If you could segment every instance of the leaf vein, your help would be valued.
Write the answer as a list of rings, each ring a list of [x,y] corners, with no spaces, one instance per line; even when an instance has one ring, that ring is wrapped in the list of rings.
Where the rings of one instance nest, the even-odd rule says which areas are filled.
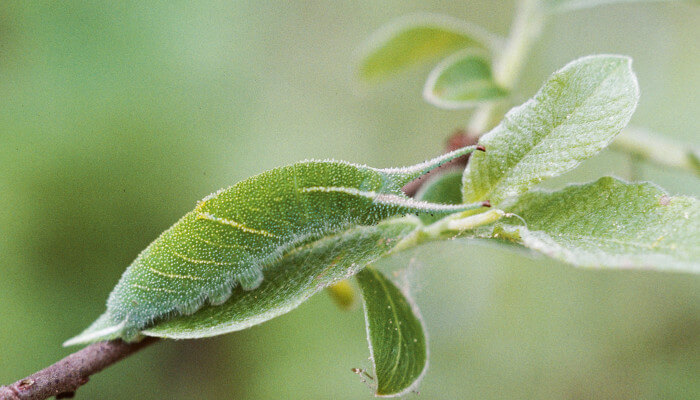
[[[170,278],[184,279],[195,280],[201,280],[204,278],[200,277],[191,275],[183,275],[167,273],[156,269],[152,267],[149,267],[149,270],[154,273],[158,275]]]

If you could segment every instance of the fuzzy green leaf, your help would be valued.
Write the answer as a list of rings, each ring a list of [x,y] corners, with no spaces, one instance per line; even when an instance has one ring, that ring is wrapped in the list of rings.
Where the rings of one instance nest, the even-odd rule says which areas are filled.
[[[542,2],[544,7],[550,12],[563,12],[594,7],[601,5],[620,3],[633,3],[664,2],[677,2],[681,0],[543,0]]]
[[[608,176],[593,183],[569,186],[557,192],[533,191],[523,195],[509,211],[525,220],[526,226],[505,225],[497,227],[494,234],[500,237],[510,238],[521,243],[525,246],[568,263],[585,267],[640,268],[662,270],[673,270],[700,273],[700,204],[696,198],[683,196],[670,196],[652,183],[627,183]],[[517,218],[509,218],[508,222],[517,222]]]
[[[502,122],[479,141],[486,148],[486,152],[472,155],[464,175],[464,201],[490,200],[492,204],[498,204],[507,198],[519,196],[535,184],[547,178],[559,175],[574,168],[582,161],[594,155],[607,146],[628,122],[637,104],[639,93],[637,82],[628,57],[612,55],[587,56],[574,61],[552,75],[534,97],[522,105],[509,111]]]
[[[508,95],[507,91],[496,84],[493,80],[489,58],[472,50],[459,52],[447,58],[437,65],[430,74],[424,87],[423,96],[428,102],[438,107],[449,109],[461,109],[475,106],[484,102],[502,99]]]
[[[368,81],[379,81],[411,66],[445,56],[457,50],[467,48],[475,48],[487,49],[495,47],[497,40],[479,28],[462,21],[445,16],[426,14],[418,14],[401,18],[390,23],[370,37],[363,50],[358,72],[361,78]]]
[[[372,267],[368,267],[357,274],[357,280],[362,291],[368,339],[375,372],[377,386],[376,396],[398,396],[411,390],[419,381],[427,365],[427,345],[422,323],[416,309],[411,304],[405,295],[387,278]]]
[[[401,187],[427,171],[474,150],[473,145],[408,168],[380,169],[334,161],[306,161],[268,171],[206,197],[190,212],[147,247],[128,268],[109,297],[106,313],[80,335],[65,344],[75,344],[117,338],[132,340],[144,329],[157,333],[158,325],[178,316],[194,321],[189,337],[198,337],[240,329],[240,320],[259,322],[289,310],[310,295],[309,288],[295,286],[284,279],[297,279],[306,283],[316,278],[319,268],[345,265],[344,273],[351,275],[357,270],[347,268],[347,263],[365,265],[364,252],[377,257],[372,251],[359,248],[353,254],[339,244],[327,245],[325,240],[335,243],[340,235],[358,227],[375,225],[389,218],[410,213],[448,213],[482,206],[430,204],[406,197],[401,191]],[[256,315],[235,316],[233,312],[221,311],[231,317],[231,321],[217,320],[215,325],[200,329],[200,312],[205,305],[224,308],[225,304],[250,301],[251,297],[262,304]],[[318,259],[319,265],[296,261],[294,254],[304,254],[310,259]],[[339,279],[320,280],[316,285],[321,289]],[[241,289],[231,298],[236,286]],[[261,282],[271,281],[261,289]]]

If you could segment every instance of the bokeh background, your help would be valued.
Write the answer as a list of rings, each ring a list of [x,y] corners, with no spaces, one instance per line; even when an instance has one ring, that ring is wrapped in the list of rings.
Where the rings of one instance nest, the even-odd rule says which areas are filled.
[[[0,9],[0,383],[11,382],[52,363],[75,349],[62,349],[61,342],[79,332],[103,311],[107,294],[139,251],[207,194],[256,173],[304,158],[336,158],[383,167],[410,164],[441,152],[446,136],[468,121],[469,111],[441,111],[425,103],[419,94],[429,68],[418,69],[376,88],[362,86],[352,75],[358,48],[374,30],[396,17],[418,11],[444,13],[480,24],[498,34],[506,35],[512,17],[513,2],[474,1],[374,0],[333,2],[214,1],[210,2],[150,1],[2,1]],[[430,350],[430,368],[419,390],[423,399],[582,398],[700,398],[700,280],[692,275],[633,271],[599,271],[575,269],[553,261],[482,244],[443,243],[424,246],[378,265],[407,279],[428,327]],[[362,309],[342,313],[323,292],[293,312],[249,330],[210,339],[162,342],[93,377],[78,393],[78,398],[143,399],[370,399],[371,391],[350,368],[369,367]],[[700,7],[680,3],[607,6],[563,14],[548,24],[525,69],[519,93],[523,100],[531,96],[550,73],[576,57],[596,53],[631,54],[643,94],[632,123],[697,146],[700,121],[697,98],[700,85]],[[654,180],[673,193],[700,195],[700,185],[695,177],[650,166],[633,166],[628,158],[608,151],[551,185],[571,180],[588,181],[605,174]]]

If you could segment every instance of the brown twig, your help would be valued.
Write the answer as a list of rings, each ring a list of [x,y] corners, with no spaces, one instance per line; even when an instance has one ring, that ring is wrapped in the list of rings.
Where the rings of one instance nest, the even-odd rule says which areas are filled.
[[[0,400],[23,400],[28,399],[35,400],[46,399],[55,395],[57,399],[72,398],[78,388],[88,382],[90,376],[157,341],[158,338],[147,337],[139,342],[133,343],[128,343],[118,340],[96,343],[88,346],[68,356],[54,364],[36,373],[7,386],[0,387]]]

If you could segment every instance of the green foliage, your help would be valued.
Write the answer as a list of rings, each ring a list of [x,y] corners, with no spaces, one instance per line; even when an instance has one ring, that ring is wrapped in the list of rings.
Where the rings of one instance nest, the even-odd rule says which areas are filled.
[[[401,395],[414,386],[427,365],[427,350],[421,322],[399,289],[377,271],[364,267],[385,255],[428,241],[448,238],[458,234],[510,240],[560,260],[579,266],[639,267],[699,272],[700,212],[695,198],[671,197],[649,184],[633,185],[606,178],[595,183],[547,193],[529,191],[534,184],[567,171],[606,147],[628,122],[638,101],[638,88],[629,57],[606,55],[585,57],[572,62],[551,76],[533,99],[507,113],[503,122],[479,140],[481,147],[469,146],[411,167],[380,169],[334,161],[307,161],[271,170],[208,196],[139,255],[110,295],[106,312],[83,333],[65,344],[75,344],[117,338],[132,340],[144,335],[172,338],[201,338],[239,330],[261,323],[292,310],[320,290],[357,274],[364,301],[368,333],[377,382],[377,396]],[[478,149],[483,150],[472,155],[466,171],[441,173],[426,184],[414,200],[402,194],[401,187],[438,166]],[[502,207],[479,213],[487,200]],[[424,214],[421,219],[401,216],[409,213]]]
[[[85,331],[65,345],[119,338],[136,341],[143,335],[177,339],[207,337],[248,328],[292,310],[318,292],[355,276],[362,291],[377,396],[400,396],[415,387],[427,366],[427,346],[422,323],[410,301],[389,279],[368,265],[383,257],[430,240],[441,240],[458,236],[494,239],[495,243],[525,247],[578,267],[643,268],[700,273],[700,208],[695,198],[669,195],[651,184],[632,184],[609,178],[552,192],[530,191],[540,181],[566,173],[607,146],[629,122],[640,92],[628,56],[600,55],[577,59],[552,75],[532,99],[508,112],[500,123],[478,141],[487,151],[474,153],[465,171],[441,173],[428,181],[414,199],[404,196],[400,187],[443,163],[475,150],[474,145],[412,167],[381,169],[335,161],[306,161],[271,170],[211,195],[148,246],[128,268],[108,299],[107,311]],[[615,1],[550,0],[524,2],[507,46],[467,23],[442,16],[418,15],[395,22],[369,40],[358,74],[371,83],[423,62],[444,58],[433,70],[425,84],[424,99],[439,107],[452,109],[477,107],[472,123],[477,134],[498,123],[498,109],[509,103],[524,53],[549,14]],[[655,146],[639,142],[636,137],[619,143],[628,153],[661,162],[671,150],[680,168],[699,170],[697,153],[673,147],[649,151]],[[336,293],[341,305],[350,303],[349,286],[338,286]],[[494,208],[484,213],[488,201]]]
[[[464,202],[487,201],[506,210],[494,209],[484,213],[467,212],[442,218],[426,215],[421,216],[423,239],[446,239],[452,230],[464,236],[505,239],[571,264],[589,267],[638,268],[700,272],[700,215],[696,198],[672,197],[651,184],[629,184],[610,178],[603,178],[594,183],[568,187],[555,193],[529,192],[539,182],[571,170],[609,145],[630,120],[639,99],[639,88],[628,57],[614,55],[587,56],[572,62],[551,76],[534,98],[507,113],[499,124],[478,141],[487,151],[472,156],[460,183],[458,174],[444,174],[430,180],[416,196],[422,200],[453,204],[461,191]],[[437,107],[451,109],[478,107],[468,127],[477,135],[498,122],[498,107],[507,102],[532,41],[538,36],[548,16],[558,12],[617,2],[631,2],[636,0],[523,0],[519,6],[508,42],[488,56],[470,49],[454,53],[439,63],[428,77],[424,90],[424,99]],[[647,135],[631,134],[623,136],[615,146],[633,157],[698,173],[698,151],[685,149]]]
[[[220,2],[211,4],[143,2],[5,2],[2,35],[1,186],[3,239],[0,252],[5,257],[0,281],[0,385],[68,354],[55,345],[100,313],[105,298],[125,268],[146,245],[214,189],[249,177],[267,167],[330,154],[341,159],[374,160],[372,165],[391,165],[389,159],[419,159],[436,150],[452,128],[463,127],[473,135],[488,132],[502,120],[503,113],[531,96],[546,76],[574,55],[599,48],[634,55],[644,98],[632,123],[649,126],[659,133],[647,136],[627,127],[610,145],[610,151],[565,176],[545,182],[548,188],[561,188],[567,181],[588,182],[603,174],[655,181],[673,194],[700,194],[699,179],[673,171],[670,167],[699,172],[698,153],[693,151],[700,113],[694,107],[698,81],[693,54],[698,25],[691,5],[629,3],[561,15],[546,13],[543,27],[507,30],[507,19],[522,14],[509,8],[515,4],[535,1],[422,4],[421,7],[471,20],[505,35],[517,46],[495,46],[487,55],[494,75],[514,70],[508,98],[449,113],[404,97],[420,85],[402,79],[358,100],[346,87],[356,41],[382,21],[409,8],[404,2],[354,2],[310,9],[302,3]],[[700,398],[699,280],[692,274],[632,270],[648,264],[634,264],[628,270],[572,268],[538,253],[534,260],[520,241],[456,239],[398,253],[401,247],[372,264],[391,279],[393,270],[412,265],[400,287],[416,287],[416,299],[431,331],[431,365],[416,398]],[[352,366],[367,366],[359,312],[339,314],[325,295],[314,297],[293,313],[233,335],[197,341],[170,341],[106,370],[79,391],[78,398],[360,398],[371,396],[350,372]],[[461,203],[461,173],[426,177],[420,197],[430,202]],[[443,216],[421,214],[422,225],[413,218],[401,221],[417,231],[401,240],[402,246],[425,236],[426,225],[439,222]],[[517,217],[503,217],[496,224],[503,238],[514,237],[526,227]],[[522,33],[535,32],[516,57],[526,69],[515,67],[503,55],[518,46]],[[252,305],[257,290],[234,289],[231,299]],[[495,226],[442,232],[444,238],[490,232]],[[548,237],[541,219],[525,207],[519,213]],[[460,47],[412,71],[426,73]],[[562,203],[563,207],[586,201],[586,195]],[[527,192],[513,202],[516,205],[540,192]],[[433,183],[445,194],[429,195]],[[559,3],[593,5],[596,1]],[[516,17],[516,21],[532,21],[530,16]]]
[[[418,382],[427,365],[427,345],[422,323],[416,311],[404,294],[386,277],[372,267],[368,267],[358,273],[356,277],[362,291],[368,339],[375,372],[377,396],[398,396],[411,390]]]
[[[524,195],[508,210],[523,219],[527,225],[498,225],[492,234],[496,237],[511,238],[529,248],[571,264],[586,267],[640,268],[662,270],[673,270],[700,273],[700,204],[696,198],[684,196],[671,196],[656,186],[648,183],[628,183],[607,176],[593,183],[570,186],[555,192],[532,191]],[[509,218],[508,222],[518,222],[517,218]]]
[[[487,56],[470,50],[454,54],[438,64],[430,74],[426,82],[423,94],[426,100],[436,106],[448,109],[456,109],[472,107],[481,103],[505,98],[508,92],[496,84],[493,80],[490,61]]]
[[[464,201],[489,200],[495,205],[510,197],[518,196],[540,181],[559,175],[574,168],[582,161],[594,155],[607,146],[628,122],[637,104],[639,91],[635,76],[631,69],[631,60],[626,57],[610,55],[587,56],[572,62],[551,76],[532,99],[507,113],[502,123],[480,139],[479,143],[486,147],[486,153],[476,154],[472,157],[464,174]]]
[[[380,169],[334,161],[306,161],[268,171],[206,197],[190,212],[146,248],[126,271],[109,297],[105,314],[79,336],[68,341],[67,345],[121,337],[131,341],[145,328],[175,315],[191,315],[207,304],[218,306],[227,303],[238,284],[245,291],[256,290],[265,279],[274,280],[273,269],[288,255],[305,248],[325,244],[322,240],[361,225],[374,225],[388,218],[409,213],[450,213],[481,207],[481,205],[442,205],[416,201],[402,194],[401,187],[421,175],[455,158],[472,152],[476,147],[470,146],[408,168]],[[286,286],[282,285],[269,290],[266,295],[283,297],[275,306],[287,311],[299,303],[284,293]],[[238,329],[236,316],[225,314],[234,319],[233,328],[224,320],[215,320],[215,326],[201,332],[196,326],[192,337],[209,335],[212,330],[228,331]],[[312,268],[291,262],[305,271],[305,281],[315,276]],[[320,289],[338,280],[334,279],[320,284]],[[303,279],[299,276],[282,274],[290,278]],[[263,305],[266,301],[258,296],[257,300]]]
[[[496,40],[479,28],[458,20],[445,16],[417,14],[393,22],[374,35],[365,46],[359,67],[359,76],[368,81],[379,81],[411,66],[426,62],[464,48],[479,48],[486,49],[496,46]]]

